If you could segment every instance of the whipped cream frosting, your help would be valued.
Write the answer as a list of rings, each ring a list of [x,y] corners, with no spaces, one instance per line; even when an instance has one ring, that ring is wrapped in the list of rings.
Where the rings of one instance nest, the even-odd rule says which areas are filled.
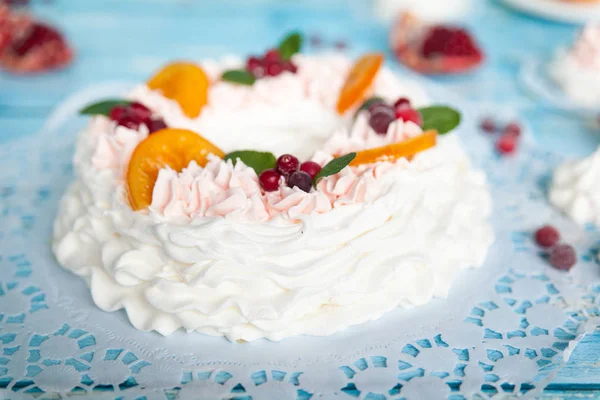
[[[446,295],[459,270],[482,265],[494,236],[488,220],[492,203],[484,174],[472,168],[457,136],[440,136],[438,146],[416,155],[409,163],[407,159],[348,168],[319,182],[319,190],[308,193],[286,187],[276,192],[261,194],[255,172],[240,162],[235,165],[212,157],[204,168],[192,163],[180,173],[166,168],[159,173],[148,212],[132,212],[125,195],[124,176],[133,148],[149,134],[143,127],[139,132],[116,126],[104,117],[95,117],[80,135],[74,159],[76,178],[63,197],[55,224],[54,251],[61,265],[86,279],[95,303],[106,312],[124,308],[134,327],[167,335],[180,328],[235,340],[251,341],[262,338],[276,340],[300,334],[325,335],[376,318],[397,307],[413,307]],[[248,88],[222,83],[212,85],[209,108],[196,119],[185,118],[177,104],[140,85],[129,96],[146,104],[173,126],[195,130],[228,152],[244,146],[281,154],[294,145],[322,165],[340,153],[389,144],[420,134],[422,129],[411,123],[394,122],[385,135],[376,135],[361,114],[351,128],[333,112],[339,86],[351,63],[340,56],[314,57],[300,56],[295,59],[301,72],[264,80],[273,89],[264,95],[262,86]],[[383,69],[378,76],[373,92],[393,99],[404,95],[424,104],[423,92]],[[211,75],[237,64],[235,60],[204,64]]]
[[[549,194],[551,203],[570,217],[576,222],[581,225],[592,223],[600,227],[600,188],[597,186],[600,181],[600,147],[595,153],[585,159],[574,161],[568,161],[562,164],[555,170]]]
[[[587,107],[593,107],[597,108],[600,103],[600,25],[596,24],[590,24],[583,29],[578,38],[571,48],[567,50],[563,49],[559,50],[549,68],[549,74],[571,100],[577,104]]]

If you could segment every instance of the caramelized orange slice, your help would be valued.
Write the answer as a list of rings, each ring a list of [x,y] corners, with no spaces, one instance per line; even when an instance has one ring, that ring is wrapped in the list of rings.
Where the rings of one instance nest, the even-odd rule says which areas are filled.
[[[187,62],[174,62],[164,67],[146,83],[151,90],[160,90],[165,97],[172,99],[178,102],[186,116],[194,118],[199,115],[201,110],[208,100],[208,90],[210,81],[206,73],[200,67],[195,64]]]
[[[338,99],[337,108],[338,113],[342,114],[364,98],[367,91],[373,82],[377,74],[380,69],[385,56],[381,53],[369,53],[364,55],[355,63],[350,72],[341,91]]]
[[[353,166],[378,162],[391,161],[404,157],[409,157],[435,146],[437,142],[437,130],[429,130],[420,135],[409,140],[380,147],[365,150],[358,152],[355,158],[350,165]]]
[[[207,163],[207,156],[211,153],[223,159],[224,154],[220,149],[198,134],[188,130],[166,128],[150,135],[137,146],[132,155],[127,172],[127,181],[131,205],[134,210],[140,210],[146,208],[151,204],[153,189],[160,169],[168,166],[179,172],[194,159],[201,167]]]

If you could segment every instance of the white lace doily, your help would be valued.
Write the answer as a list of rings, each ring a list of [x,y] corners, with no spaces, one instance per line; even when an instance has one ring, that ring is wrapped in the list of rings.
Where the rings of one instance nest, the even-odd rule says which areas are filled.
[[[181,399],[186,398],[269,399],[350,398],[375,400],[388,399],[449,399],[486,398],[499,392],[511,396],[540,393],[570,354],[578,339],[600,323],[600,268],[597,258],[600,235],[593,227],[582,231],[548,205],[545,194],[553,167],[559,162],[559,157],[524,143],[516,158],[500,158],[495,155],[491,139],[477,131],[478,109],[443,95],[438,100],[450,102],[463,109],[465,117],[459,133],[478,167],[485,169],[493,190],[495,208],[493,221],[497,239],[483,268],[464,272],[454,286],[448,299],[438,299],[423,307],[396,310],[378,320],[326,337],[295,337],[275,343],[264,340],[240,345],[224,339],[180,332],[168,337],[133,330],[122,312],[106,313],[95,307],[84,281],[58,267],[50,248],[51,231],[58,200],[71,179],[71,160],[76,132],[86,122],[75,113],[85,103],[120,94],[124,85],[102,85],[79,93],[60,106],[40,133],[1,147],[0,162],[0,388],[17,393],[94,394],[103,398]],[[570,274],[551,269],[531,239],[532,230],[546,222],[558,226],[566,240],[576,246],[581,259]]]

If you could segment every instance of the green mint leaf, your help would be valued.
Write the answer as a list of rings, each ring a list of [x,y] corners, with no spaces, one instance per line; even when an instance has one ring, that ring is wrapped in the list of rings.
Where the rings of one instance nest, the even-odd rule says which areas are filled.
[[[231,159],[234,165],[240,160],[249,167],[253,168],[258,175],[267,169],[274,168],[276,163],[276,158],[272,153],[268,152],[262,152],[250,150],[241,150],[232,152],[226,155],[224,159],[229,160]]]
[[[100,115],[109,116],[112,108],[118,105],[128,106],[133,102],[125,100],[106,100],[104,101],[98,102],[87,106],[78,112],[82,115]]]
[[[279,52],[283,60],[290,60],[292,56],[300,51],[302,47],[302,42],[303,40],[300,34],[295,32],[290,34],[284,38],[278,47]]]
[[[251,73],[245,70],[230,70],[223,73],[221,77],[222,81],[226,81],[250,86],[253,85],[256,79]]]
[[[340,157],[334,159],[324,166],[314,178],[313,181],[313,185],[316,186],[319,181],[323,178],[329,176],[339,173],[342,170],[352,162],[356,156],[356,152],[352,152]]]
[[[373,96],[365,101],[357,110],[354,117],[358,116],[358,115],[361,111],[366,110],[372,105],[376,103],[385,103],[385,100],[382,98],[377,96]]]
[[[460,123],[461,119],[461,115],[458,111],[446,106],[432,106],[418,109],[423,119],[423,125],[422,127],[424,131],[433,129],[437,130],[438,134],[444,134],[449,132],[456,128]]]

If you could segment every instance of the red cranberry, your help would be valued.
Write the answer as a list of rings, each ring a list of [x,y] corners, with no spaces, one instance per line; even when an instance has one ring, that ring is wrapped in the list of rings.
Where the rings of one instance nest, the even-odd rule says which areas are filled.
[[[144,122],[149,120],[151,116],[152,112],[151,110],[141,103],[135,102],[129,106],[129,113],[140,122]]]
[[[535,239],[537,244],[542,247],[547,248],[551,247],[558,243],[560,239],[560,235],[558,231],[552,226],[547,225],[542,227],[535,232]]]
[[[300,171],[306,172],[307,173],[314,179],[315,176],[319,173],[322,168],[321,167],[318,163],[311,161],[305,161],[307,162],[303,162],[300,166]]]
[[[569,245],[565,244],[560,244],[554,247],[553,247],[550,253],[550,262],[552,266],[560,270],[569,270],[576,264],[577,260],[577,256],[575,251],[573,247]]]
[[[120,120],[127,112],[128,111],[126,107],[122,105],[117,105],[112,108],[110,112],[109,117],[111,120],[116,121]]]
[[[298,159],[292,155],[288,154],[284,154],[278,158],[276,163],[276,167],[279,173],[286,177],[287,177],[298,170],[300,164]]]
[[[514,122],[510,122],[504,129],[503,133],[506,135],[520,136],[521,134],[521,128],[518,123]]]
[[[255,57],[249,57],[247,61],[246,66],[247,71],[252,73],[258,68],[262,67],[262,62],[259,58]]]
[[[137,130],[139,127],[140,122],[129,114],[125,114],[117,121],[117,125],[119,126],[123,126],[130,129]]]
[[[505,135],[500,138],[496,144],[496,149],[500,154],[504,155],[513,154],[516,149],[516,137],[511,135]]]
[[[497,129],[496,123],[495,123],[493,119],[489,118],[486,118],[481,121],[480,127],[481,129],[482,130],[487,133],[495,133]]]
[[[394,109],[397,111],[402,109],[409,108],[411,107],[411,103],[409,99],[402,97],[403,98],[399,98],[394,104]]]
[[[367,108],[368,112],[372,114],[376,112],[381,107],[382,111],[389,112],[393,112],[393,110],[388,104],[387,105],[383,99],[374,99],[372,100],[371,100]]]
[[[398,119],[402,119],[405,122],[411,121],[412,122],[419,126],[423,126],[423,122],[421,114],[416,110],[412,108],[406,108],[402,109],[396,109],[395,117]]]
[[[155,118],[157,119],[153,119],[146,123],[149,131],[149,133],[153,133],[163,129],[167,128],[167,126],[163,119],[159,118]]]
[[[276,49],[269,49],[271,50],[267,51],[264,57],[265,60],[269,62],[277,62],[281,61],[281,56],[278,50]]]
[[[287,183],[289,187],[297,187],[303,191],[309,193],[312,187],[312,177],[307,173],[303,171],[296,171],[288,178]]]
[[[262,172],[259,177],[259,181],[261,186],[266,192],[270,192],[278,190],[281,176],[275,169],[269,169]]]
[[[268,76],[276,76],[282,73],[284,69],[283,69],[282,65],[276,62],[273,62],[267,66],[266,72]]]
[[[286,71],[288,71],[292,73],[296,73],[298,68],[297,67],[293,62],[289,61],[286,61],[282,63],[282,68]]]
[[[369,121],[369,125],[377,134],[384,135],[386,134],[390,124],[396,119],[394,111],[388,106],[383,107],[379,106],[380,107],[374,107],[374,111],[370,114]]]
[[[62,35],[52,28],[46,25],[38,23],[34,23],[30,28],[23,36],[14,41],[11,47],[12,52],[19,56],[23,56],[36,47],[43,45],[49,42],[64,42]]]

